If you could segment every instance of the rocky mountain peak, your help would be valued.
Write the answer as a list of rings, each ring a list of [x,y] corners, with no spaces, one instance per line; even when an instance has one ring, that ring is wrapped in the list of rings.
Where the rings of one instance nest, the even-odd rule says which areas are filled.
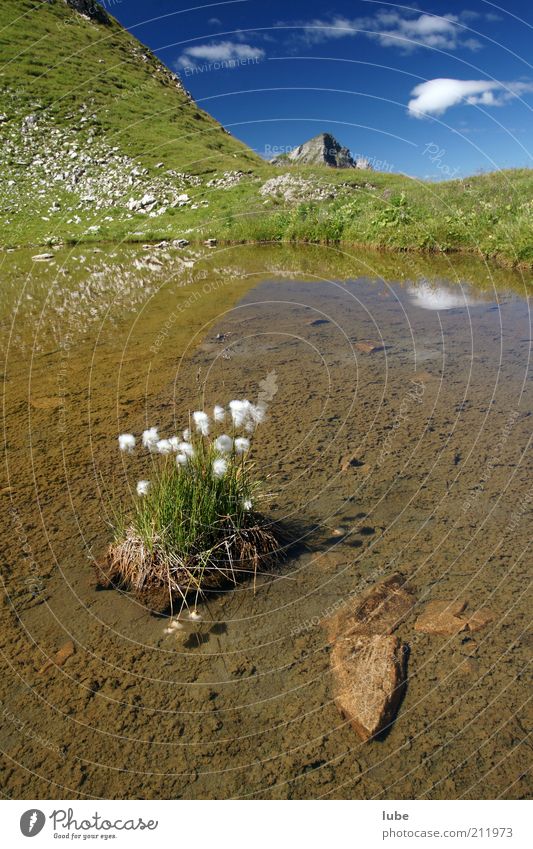
[[[319,134],[306,142],[293,149],[288,153],[277,156],[270,160],[272,164],[281,165],[293,164],[312,165],[324,165],[335,168],[354,168],[358,167],[371,168],[367,160],[356,160],[352,157],[348,148],[341,145],[332,134],[324,132]]]

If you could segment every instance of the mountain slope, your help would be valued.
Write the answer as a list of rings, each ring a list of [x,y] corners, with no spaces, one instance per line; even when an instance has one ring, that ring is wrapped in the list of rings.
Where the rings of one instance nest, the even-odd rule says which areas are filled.
[[[0,111],[15,118],[33,112],[44,112],[56,123],[70,125],[79,121],[79,109],[84,106],[96,133],[105,133],[110,141],[130,157],[142,157],[144,166],[149,167],[163,160],[166,167],[196,173],[234,167],[236,157],[241,167],[256,165],[261,161],[249,148],[229,135],[213,118],[196,106],[178,79],[147,49],[106,12],[107,23],[100,23],[98,17],[91,19],[77,12],[70,4],[91,10],[99,8],[92,0],[51,0],[2,0],[0,7],[1,98]]]
[[[2,202],[0,210],[0,244],[53,243],[66,238],[110,238],[148,234],[150,218],[178,214],[182,209],[205,210],[209,203],[205,196],[210,180],[220,181],[223,189],[251,176],[246,173],[263,166],[263,161],[196,105],[177,77],[93,0],[0,0],[0,178],[2,182]]]

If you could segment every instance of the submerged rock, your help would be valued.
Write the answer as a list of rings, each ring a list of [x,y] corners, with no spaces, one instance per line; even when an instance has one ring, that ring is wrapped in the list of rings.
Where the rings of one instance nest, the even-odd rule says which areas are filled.
[[[392,633],[413,610],[416,600],[414,593],[400,573],[394,573],[361,595],[351,600],[337,613],[325,621],[328,637],[333,646],[330,658],[333,676],[335,704],[364,742],[384,731],[394,720],[406,685],[407,647]]]
[[[471,632],[475,632],[486,626],[488,624],[493,621],[494,615],[492,611],[486,608],[481,608],[471,613],[467,611],[464,615],[467,622],[467,630]]]
[[[385,347],[382,343],[369,341],[362,341],[354,343],[355,350],[361,353],[366,353],[368,354],[385,350]]]
[[[346,636],[382,634],[389,635],[404,621],[414,608],[416,601],[414,593],[400,573],[393,574],[379,582],[368,591],[350,600],[333,616],[324,622],[329,640],[333,642],[340,637]]]
[[[53,259],[54,259],[54,254],[50,253],[43,253],[45,254],[40,254],[32,256],[32,260],[35,261],[49,261]]]
[[[50,658],[46,662],[39,670],[39,674],[43,674],[50,668],[54,666],[63,666],[67,659],[75,654],[75,647],[73,641],[69,640]]]
[[[54,396],[36,397],[30,396],[30,403],[33,408],[40,410],[53,410],[64,406],[65,402],[65,396]]]
[[[452,635],[466,631],[476,632],[488,624],[494,619],[494,614],[486,608],[482,608],[472,611],[467,610],[467,600],[438,600],[430,601],[415,622],[415,631],[429,634]]]
[[[358,468],[363,466],[364,462],[360,456],[360,451],[358,451],[345,455],[341,461],[341,471],[344,472],[348,471],[351,468]]]
[[[462,632],[466,627],[466,621],[460,617],[466,606],[467,602],[463,600],[452,601],[448,600],[435,600],[428,603],[423,611],[415,622],[415,630],[421,632],[432,634],[451,635]]]
[[[396,636],[375,634],[370,636],[361,635],[345,636],[339,639],[332,650],[331,661],[335,685],[335,704],[363,741],[367,741],[384,731],[394,720],[405,688],[407,655],[406,648]]]

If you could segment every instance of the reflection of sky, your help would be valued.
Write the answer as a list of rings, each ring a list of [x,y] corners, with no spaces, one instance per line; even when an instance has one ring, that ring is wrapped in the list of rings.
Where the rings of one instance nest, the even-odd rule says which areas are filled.
[[[474,305],[479,305],[485,301],[481,298],[475,298],[468,294],[464,289],[457,287],[453,288],[421,281],[415,285],[413,284],[408,287],[408,293],[413,304],[423,309],[438,311],[456,308],[462,308]]]

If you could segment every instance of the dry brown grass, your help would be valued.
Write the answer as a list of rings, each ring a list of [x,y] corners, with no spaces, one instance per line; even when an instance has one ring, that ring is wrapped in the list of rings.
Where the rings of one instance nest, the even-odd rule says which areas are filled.
[[[285,558],[288,542],[286,535],[279,526],[256,515],[254,524],[238,530],[229,527],[221,536],[221,540],[208,551],[199,552],[183,558],[177,553],[170,553],[156,540],[150,550],[132,528],[128,529],[124,539],[109,546],[104,559],[97,567],[99,585],[107,588],[112,587],[128,590],[155,612],[174,611],[188,605],[188,601],[193,597],[195,602],[207,592],[215,592],[226,586],[250,579],[255,582],[257,574],[269,572],[275,564]]]

